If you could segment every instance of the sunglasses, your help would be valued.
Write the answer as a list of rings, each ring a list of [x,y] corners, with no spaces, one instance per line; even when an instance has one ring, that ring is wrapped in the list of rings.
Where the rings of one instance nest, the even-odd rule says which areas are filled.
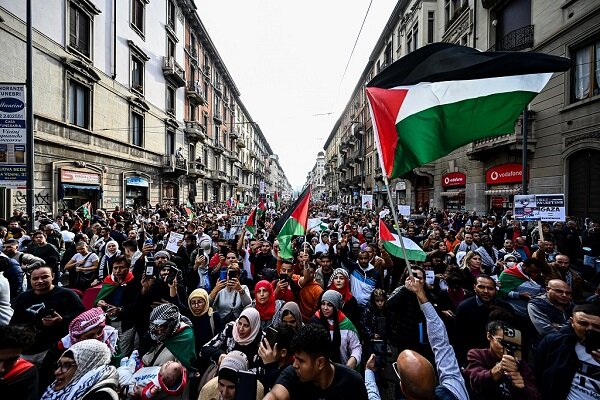
[[[397,362],[393,362],[392,365],[394,371],[398,379],[401,380],[400,375],[398,369]]]

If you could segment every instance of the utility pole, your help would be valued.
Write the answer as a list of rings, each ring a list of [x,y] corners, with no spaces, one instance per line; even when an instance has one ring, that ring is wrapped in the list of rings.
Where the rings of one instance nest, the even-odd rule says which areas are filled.
[[[526,106],[523,112],[522,123],[522,194],[524,195],[528,194],[527,179],[527,163],[528,153],[527,149],[528,135],[528,111]]]
[[[33,91],[32,68],[32,55],[33,51],[32,40],[32,11],[31,0],[27,0],[26,20],[27,38],[26,47],[27,45],[26,56],[26,102],[27,106],[26,111],[26,137],[27,141],[26,156],[27,181],[26,196],[26,212],[29,218],[28,223],[28,231],[34,230],[35,209],[34,196],[35,191],[34,178],[34,148],[34,128],[33,105]]]

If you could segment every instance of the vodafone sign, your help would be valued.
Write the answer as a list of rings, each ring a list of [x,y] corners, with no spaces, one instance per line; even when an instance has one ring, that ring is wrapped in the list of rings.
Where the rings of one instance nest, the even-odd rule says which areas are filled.
[[[486,183],[489,185],[503,184],[510,183],[522,183],[522,164],[501,164],[503,165],[498,165],[491,168],[486,171]]]
[[[454,187],[466,186],[466,176],[464,173],[454,172],[442,176],[442,186],[443,188]]]

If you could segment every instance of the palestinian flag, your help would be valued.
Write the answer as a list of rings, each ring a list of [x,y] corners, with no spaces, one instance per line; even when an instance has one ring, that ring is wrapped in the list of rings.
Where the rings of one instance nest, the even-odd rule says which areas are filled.
[[[506,297],[512,291],[514,291],[522,284],[529,281],[529,277],[524,274],[518,264],[503,270],[498,278],[501,283],[499,291],[499,295]]]
[[[279,210],[279,196],[277,191],[274,192],[274,197],[275,209],[278,210]]]
[[[256,215],[257,209],[256,207],[252,209],[252,210],[246,221],[245,225],[245,229],[249,232],[254,236],[256,233]]]
[[[399,258],[404,259],[400,241],[400,236],[380,218],[379,221],[379,237],[382,242],[385,249],[389,254]],[[427,255],[415,242],[408,238],[402,236],[401,240],[403,241],[406,251],[408,259],[412,261],[424,261]]]
[[[264,216],[265,213],[267,208],[266,207],[264,200],[261,197],[259,204],[257,208],[257,214],[259,218],[263,216]]]
[[[92,211],[91,202],[86,202],[82,207],[82,209],[84,217],[90,220],[92,219]]]
[[[301,236],[305,235],[308,219],[308,212],[311,193],[310,184],[300,195],[294,203],[275,224],[273,228],[279,242],[280,250],[280,255],[282,259],[293,259],[293,254],[291,242],[294,236]]]
[[[133,274],[130,270],[125,278],[124,282],[120,284],[113,279],[112,270],[111,274],[106,277],[105,278],[94,302],[95,306],[99,301],[104,299],[110,296],[121,286],[125,286],[135,278]]]
[[[388,178],[393,179],[419,166],[437,159],[468,143],[485,138],[506,134],[514,131],[515,121],[528,104],[546,85],[554,72],[567,71],[572,62],[565,58],[538,53],[514,52],[481,52],[472,48],[446,43],[436,43],[424,47],[396,61],[367,84],[366,92],[374,125],[375,137],[382,167]]]

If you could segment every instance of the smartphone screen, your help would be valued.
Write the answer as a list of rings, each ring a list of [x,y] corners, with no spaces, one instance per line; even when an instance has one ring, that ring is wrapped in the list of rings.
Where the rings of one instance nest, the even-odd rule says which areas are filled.
[[[220,273],[220,278],[218,279],[223,280],[227,280],[228,276],[227,270],[221,270]]]
[[[237,400],[255,400],[256,398],[257,378],[255,374],[251,372],[245,371],[238,371],[238,381],[236,385],[235,398]]]
[[[278,333],[277,329],[271,326],[272,327],[268,327],[266,331],[266,338],[271,347],[273,348],[277,340]]]
[[[590,355],[592,351],[599,350],[600,348],[600,332],[595,331],[591,330],[587,330],[586,332],[584,345],[585,343],[586,352]]]

